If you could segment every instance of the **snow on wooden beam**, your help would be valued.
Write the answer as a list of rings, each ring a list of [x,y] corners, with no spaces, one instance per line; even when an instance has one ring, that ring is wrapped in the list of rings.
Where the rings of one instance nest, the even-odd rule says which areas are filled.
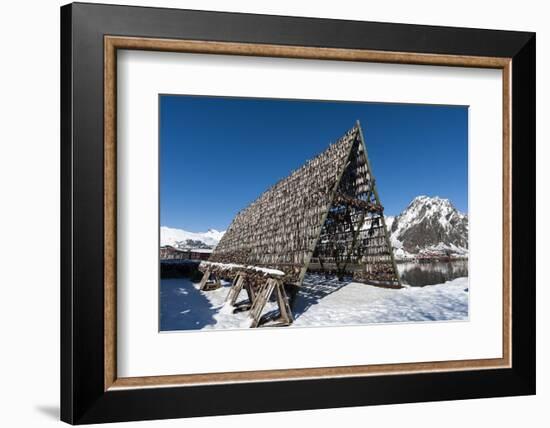
[[[242,272],[260,274],[267,277],[281,277],[285,276],[285,272],[275,269],[250,265],[244,265],[233,263],[224,263],[216,262],[202,261],[200,264],[199,269],[204,270],[209,270],[220,273],[224,271],[231,272]]]

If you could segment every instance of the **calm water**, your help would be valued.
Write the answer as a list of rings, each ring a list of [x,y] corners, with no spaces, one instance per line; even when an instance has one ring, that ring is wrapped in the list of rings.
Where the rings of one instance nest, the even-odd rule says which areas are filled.
[[[441,283],[461,277],[468,277],[468,260],[459,260],[461,261],[421,263],[398,263],[397,266],[403,283],[413,286],[421,286],[437,284]]]

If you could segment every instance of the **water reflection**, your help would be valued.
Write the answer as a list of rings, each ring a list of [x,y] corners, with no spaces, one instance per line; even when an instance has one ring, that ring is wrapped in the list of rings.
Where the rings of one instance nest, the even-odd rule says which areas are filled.
[[[398,270],[400,274],[402,282],[411,286],[422,286],[442,283],[456,278],[468,276],[468,260],[459,260],[461,261],[416,263],[410,262],[397,264]]]

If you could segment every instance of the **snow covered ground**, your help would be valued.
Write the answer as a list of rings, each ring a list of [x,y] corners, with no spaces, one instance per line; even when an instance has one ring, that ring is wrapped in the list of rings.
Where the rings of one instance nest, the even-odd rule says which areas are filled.
[[[409,287],[397,290],[381,288],[359,283],[340,281],[316,275],[308,275],[297,295],[293,310],[295,321],[289,328],[319,326],[351,325],[375,323],[458,320],[468,320],[468,277],[462,277],[440,284],[422,287]],[[198,289],[198,285],[185,278],[161,279],[161,330],[230,329],[248,328],[250,321],[247,312],[233,313],[233,308],[225,304],[225,299],[229,289],[229,283],[224,283],[224,287],[217,290],[203,292]],[[271,301],[265,312],[274,311],[276,307]],[[244,301],[246,293],[242,292],[239,298]]]

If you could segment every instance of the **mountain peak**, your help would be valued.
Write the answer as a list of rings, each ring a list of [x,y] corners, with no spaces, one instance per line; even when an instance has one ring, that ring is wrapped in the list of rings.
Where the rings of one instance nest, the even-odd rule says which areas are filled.
[[[443,204],[447,204],[452,206],[452,204],[449,199],[436,196],[419,195],[413,199],[409,205],[409,206],[420,203],[432,203]]]
[[[392,244],[396,249],[396,253],[413,254],[423,250],[447,248],[450,252],[467,252],[468,244],[468,217],[456,209],[449,199],[433,196],[421,195],[414,198],[404,211],[393,219],[390,229]]]

